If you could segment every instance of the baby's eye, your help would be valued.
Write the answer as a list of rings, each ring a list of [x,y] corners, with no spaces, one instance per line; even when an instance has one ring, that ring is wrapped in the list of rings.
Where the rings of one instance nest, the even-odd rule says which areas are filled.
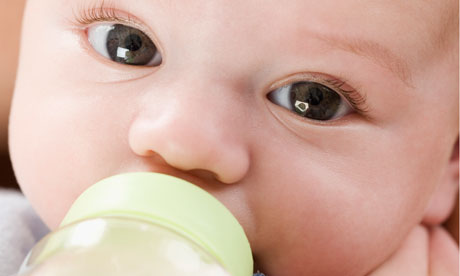
[[[301,81],[286,85],[268,93],[268,99],[274,103],[286,108],[304,117],[316,120],[326,121],[340,118],[353,111],[352,107],[335,91],[321,84],[313,82]]]
[[[123,64],[136,65],[157,66],[161,64],[162,60],[160,53],[155,45],[149,37],[143,32],[135,28],[120,24],[99,24],[88,28],[88,39],[90,43],[97,52],[107,58]]]

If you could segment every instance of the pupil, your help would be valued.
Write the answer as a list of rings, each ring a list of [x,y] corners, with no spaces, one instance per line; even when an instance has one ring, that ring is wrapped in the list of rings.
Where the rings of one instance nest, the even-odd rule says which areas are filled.
[[[131,34],[124,40],[125,48],[131,51],[136,51],[140,49],[142,45],[142,41],[141,39],[138,35],[134,34]]]
[[[341,98],[339,94],[327,87],[318,83],[312,82],[297,82],[289,86],[291,91],[290,94],[291,105],[290,109],[300,115],[315,120],[328,120],[334,116],[339,109],[341,102]]]
[[[320,104],[323,99],[323,94],[319,87],[312,87],[309,95],[308,102],[308,103],[312,105],[316,105]]]

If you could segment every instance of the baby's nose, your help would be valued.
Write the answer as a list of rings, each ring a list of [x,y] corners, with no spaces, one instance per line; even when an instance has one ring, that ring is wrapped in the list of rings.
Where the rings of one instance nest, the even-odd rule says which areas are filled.
[[[232,92],[212,89],[184,89],[184,85],[178,90],[164,92],[170,95],[159,100],[152,96],[148,98],[144,108],[140,111],[130,126],[129,137],[130,146],[137,155],[146,156],[158,154],[171,166],[184,171],[197,169],[206,170],[217,176],[218,180],[224,183],[231,183],[238,182],[247,174],[250,164],[250,156],[245,137],[244,116],[238,113],[240,99],[235,95],[225,94]]]

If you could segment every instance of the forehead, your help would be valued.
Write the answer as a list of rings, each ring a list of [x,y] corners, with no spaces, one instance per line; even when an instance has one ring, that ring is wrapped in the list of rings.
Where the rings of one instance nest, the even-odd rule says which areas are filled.
[[[311,33],[324,34],[329,37],[362,38],[369,41],[377,42],[404,57],[409,61],[416,62],[422,53],[431,51],[444,43],[448,36],[455,37],[458,23],[458,1],[445,0],[441,1],[393,0],[370,1],[366,0],[329,0],[315,1],[293,0],[280,6],[278,1],[264,1],[257,5],[251,6],[256,10],[255,14],[262,14],[266,12],[265,20],[277,20],[278,26],[283,26],[287,33],[300,37],[307,36]],[[292,32],[288,30],[298,30],[298,32]]]
[[[395,72],[404,82],[409,83],[410,72],[423,67],[444,53],[446,38],[453,35],[458,22],[458,1],[383,0],[379,1],[359,0],[324,0],[320,1],[292,0],[284,2],[281,6],[279,1],[256,0],[252,1],[204,1],[198,1],[196,13],[205,18],[209,16],[214,18],[218,14],[218,20],[214,26],[223,26],[225,30],[235,29],[234,33],[246,29],[249,34],[245,40],[248,45],[259,43],[263,40],[265,45],[270,45],[276,39],[288,42],[282,47],[288,47],[293,52],[299,52],[311,45],[317,43],[311,39],[316,38],[322,42],[321,47],[327,50],[331,45],[359,54],[366,56]],[[184,8],[182,16],[187,17],[189,10]]]
[[[348,31],[365,32],[372,26],[374,32],[377,27],[380,32],[391,29],[396,26],[402,30],[412,29],[405,35],[412,36],[415,31],[425,33],[429,31],[440,32],[439,28],[443,29],[447,24],[454,23],[453,19],[458,16],[458,1],[452,0],[433,1],[411,0],[382,0],[378,1],[360,0],[291,0],[281,3],[276,0],[196,0],[192,1],[150,0],[138,0],[134,1],[122,0],[70,0],[64,1],[50,0],[66,6],[78,3],[88,6],[97,7],[101,4],[108,6],[129,6],[126,10],[135,12],[141,9],[148,13],[158,10],[173,12],[172,19],[177,20],[184,19],[205,20],[211,17],[226,22],[228,27],[242,24],[247,25],[250,21],[267,25],[272,21],[281,19],[290,26],[305,25],[313,27],[320,23],[320,26],[333,27],[337,31]]]
[[[197,33],[210,31],[214,34],[224,37],[226,33],[239,33],[245,29],[251,38],[258,37],[298,39],[305,38],[312,34],[320,34],[330,38],[334,37],[349,38],[350,42],[369,41],[374,43],[384,51],[383,55],[393,55],[393,51],[398,56],[404,58],[407,63],[418,64],[420,57],[427,58],[422,53],[427,53],[446,44],[446,37],[455,33],[458,22],[458,2],[454,0],[432,1],[410,0],[382,0],[378,1],[360,0],[291,0],[281,3],[276,0],[212,0],[177,1],[163,0],[138,0],[134,1],[120,0],[103,1],[99,0],[81,0],[68,3],[82,2],[96,7],[101,3],[124,7],[134,14],[141,12],[145,19],[160,14],[166,15],[178,24],[183,23],[182,30],[190,30],[183,26],[190,26]],[[247,39],[247,45],[258,41],[255,39]],[[212,30],[209,25],[203,26],[212,21]]]

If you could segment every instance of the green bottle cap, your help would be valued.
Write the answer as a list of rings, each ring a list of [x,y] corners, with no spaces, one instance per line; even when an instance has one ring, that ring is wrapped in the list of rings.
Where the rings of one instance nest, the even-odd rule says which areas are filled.
[[[141,219],[169,228],[188,238],[201,246],[216,258],[232,276],[250,276],[253,272],[253,260],[249,243],[242,227],[226,207],[211,195],[197,186],[178,178],[162,174],[146,172],[136,172],[117,175],[104,179],[87,189],[74,203],[61,224],[63,226],[84,219],[105,216],[117,216]]]

